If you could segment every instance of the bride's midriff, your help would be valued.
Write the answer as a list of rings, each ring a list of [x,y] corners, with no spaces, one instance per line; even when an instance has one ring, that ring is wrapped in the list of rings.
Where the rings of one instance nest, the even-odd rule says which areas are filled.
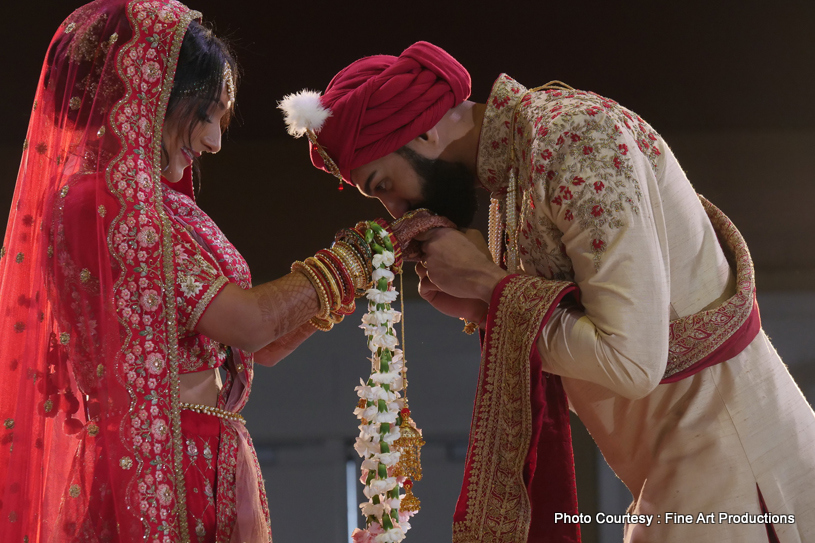
[[[219,393],[222,387],[221,379],[217,368],[190,373],[184,373],[179,376],[181,385],[180,398],[182,402],[211,406],[216,406]]]

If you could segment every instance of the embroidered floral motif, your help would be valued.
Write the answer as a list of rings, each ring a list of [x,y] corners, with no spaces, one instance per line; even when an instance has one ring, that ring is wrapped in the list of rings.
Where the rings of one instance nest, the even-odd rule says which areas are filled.
[[[226,238],[211,218],[198,208],[192,199],[175,191],[167,190],[164,195],[165,209],[171,219],[174,232],[174,255],[178,277],[177,307],[179,314],[180,359],[179,366],[182,372],[192,372],[221,366],[226,360],[226,351],[222,345],[204,336],[194,333],[194,329],[205,309],[227,282],[231,281],[244,288],[251,288],[251,278],[248,266],[242,256]]]
[[[108,186],[121,211],[108,214],[105,208],[97,207],[100,216],[112,215],[107,237],[120,274],[114,290],[114,302],[120,320],[129,329],[122,348],[123,381],[133,399],[122,425],[121,438],[133,451],[132,456],[122,457],[119,465],[124,470],[133,470],[124,480],[132,491],[128,498],[142,519],[144,540],[185,540],[189,538],[187,524],[176,520],[186,516],[184,485],[182,472],[178,405],[172,392],[177,384],[177,346],[174,295],[164,297],[165,311],[160,320],[152,315],[161,306],[148,291],[168,292],[167,278],[174,283],[173,268],[161,239],[164,228],[161,189],[139,185],[135,179],[142,173],[153,174],[154,159],[160,152],[160,136],[163,123],[162,114],[171,89],[163,85],[163,76],[151,81],[141,68],[149,53],[162,75],[174,69],[179,47],[189,21],[201,15],[172,0],[162,3],[136,0],[127,4],[128,17],[135,34],[117,54],[117,73],[123,75],[124,97],[106,117],[124,151],[109,164],[106,176]],[[90,19],[83,50],[76,55],[110,46],[114,38],[103,39],[102,28]],[[157,367],[163,368],[160,374],[153,373]]]
[[[196,281],[195,277],[190,275],[185,277],[180,278],[179,284],[183,293],[186,297],[191,298],[195,297],[201,290],[203,287],[203,283]]]
[[[142,229],[139,233],[136,238],[140,245],[144,248],[149,248],[154,246],[158,241],[158,234],[155,228],[151,226],[149,226]]]
[[[217,527],[216,540],[228,540],[229,528],[235,521],[237,514],[235,488],[237,464],[237,445],[239,438],[236,431],[232,426],[222,425],[221,442],[218,456],[219,466],[217,482],[218,507],[216,511],[217,521]]]
[[[68,54],[73,62],[93,61],[100,43],[101,35],[108,17],[107,14],[103,14],[94,20],[90,19],[85,19],[79,22],[79,24],[72,22],[66,28],[66,34],[69,28],[78,30],[68,48]]]
[[[589,234],[585,250],[592,255],[596,270],[616,231],[624,227],[626,214],[638,214],[642,194],[634,169],[630,143],[636,144],[638,152],[656,173],[662,140],[641,118],[610,100],[586,91],[551,89],[532,93],[521,106],[515,136],[519,187],[523,192],[519,214],[519,249],[524,269],[539,265],[537,272],[551,278],[569,279],[573,270],[561,243],[563,224],[575,221]],[[512,107],[499,108],[489,104],[485,116],[478,158],[479,180],[493,192],[504,192],[508,178],[509,130]],[[491,104],[514,104],[527,89],[503,74],[494,84]]]
[[[194,235],[202,246],[208,247],[211,253],[219,255],[218,265],[222,274],[228,277],[244,289],[251,287],[251,275],[247,263],[210,217],[205,214],[189,197],[176,191],[168,190],[165,194],[165,206],[178,223],[189,225],[193,229]]]

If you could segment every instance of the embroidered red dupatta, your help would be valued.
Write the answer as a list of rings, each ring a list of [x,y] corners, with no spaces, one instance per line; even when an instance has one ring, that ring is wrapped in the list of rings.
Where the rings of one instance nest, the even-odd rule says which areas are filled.
[[[47,53],[34,102],[0,262],[0,418],[0,536],[3,541],[188,541],[186,516],[179,412],[175,280],[168,220],[162,206],[160,171],[161,133],[181,41],[190,21],[201,16],[174,0],[97,0],[75,11],[57,30]]]

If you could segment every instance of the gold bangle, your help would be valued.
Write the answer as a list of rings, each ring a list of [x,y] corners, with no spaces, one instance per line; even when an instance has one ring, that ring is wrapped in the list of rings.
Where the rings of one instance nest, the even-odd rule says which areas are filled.
[[[291,268],[292,272],[297,271],[305,275],[317,293],[320,306],[320,312],[317,314],[323,318],[330,313],[331,308],[329,295],[324,284],[320,279],[317,272],[304,262],[300,261],[296,261]]]
[[[362,275],[361,270],[362,268],[357,259],[344,251],[335,245],[327,250],[340,262],[347,272],[351,279],[352,285],[355,289],[361,281]]]
[[[328,331],[332,329],[334,325],[339,323],[344,320],[344,316],[339,314],[331,313],[327,319],[323,319],[319,317],[314,317],[309,321],[312,326],[321,331]]]
[[[336,248],[338,255],[344,255],[347,260],[345,260],[351,267],[355,285],[357,297],[362,296],[371,285],[370,274],[366,272],[365,266],[356,250],[346,242],[340,241],[335,243],[334,248]]]
[[[368,275],[373,272],[373,267],[372,260],[374,255],[370,246],[366,240],[364,234],[357,228],[367,229],[367,223],[361,222],[353,229],[347,229],[341,232],[348,235],[340,238],[354,248],[359,255]]]
[[[295,261],[291,266],[291,272],[299,272],[305,275],[317,293],[320,306],[320,312],[317,314],[322,318],[326,318],[330,313],[331,308],[329,296],[325,288],[317,275],[317,272],[302,261]]]
[[[331,290],[332,297],[330,307],[331,307],[330,311],[333,312],[337,311],[341,307],[342,299],[342,294],[333,275],[324,264],[318,259],[312,256],[307,258],[305,262],[309,265],[313,266],[326,280]]]
[[[353,253],[343,242],[338,242],[329,250],[337,256],[352,276],[352,281],[356,289],[361,288],[364,284],[364,280],[365,276],[363,272],[363,268],[357,257]]]
[[[328,320],[334,324],[338,324],[342,322],[344,320],[345,316],[341,314],[337,313],[331,313]]]
[[[334,324],[318,317],[314,317],[308,321],[310,324],[319,331],[327,332],[331,330]]]
[[[347,266],[334,253],[327,249],[318,252],[314,257],[319,261],[330,271],[338,286],[341,294],[340,307],[341,309],[347,299],[353,301],[355,289],[352,278]]]
[[[355,302],[356,301],[352,301],[347,305],[343,305],[340,309],[339,314],[342,315],[348,315],[353,314],[356,309]]]

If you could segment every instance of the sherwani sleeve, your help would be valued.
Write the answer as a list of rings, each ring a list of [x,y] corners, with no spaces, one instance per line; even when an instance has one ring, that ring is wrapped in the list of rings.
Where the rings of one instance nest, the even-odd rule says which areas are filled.
[[[669,297],[670,293],[668,259],[657,181],[661,153],[659,139],[648,126],[627,112],[613,114],[596,107],[556,117],[547,136],[532,139],[530,163],[531,197],[528,232],[534,237],[532,222],[543,223],[561,233],[559,250],[571,261],[574,279],[580,290],[580,305],[560,306],[542,331],[538,344],[545,371],[602,385],[620,395],[634,399],[645,396],[659,384],[665,370],[668,350]]]

